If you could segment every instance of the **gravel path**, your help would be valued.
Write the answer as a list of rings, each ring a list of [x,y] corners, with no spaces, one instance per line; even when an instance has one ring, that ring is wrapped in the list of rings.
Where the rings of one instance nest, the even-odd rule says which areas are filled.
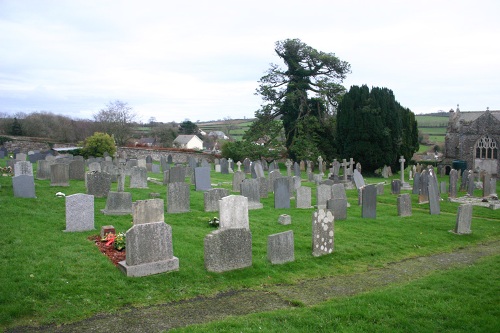
[[[389,285],[415,280],[438,271],[472,264],[483,257],[500,254],[500,240],[489,243],[470,247],[447,253],[409,259],[389,264],[381,269],[375,269],[355,274],[308,280],[294,285],[281,285],[268,287],[263,290],[245,290],[222,293],[214,297],[200,297],[183,301],[164,304],[141,308],[126,308],[115,314],[100,314],[85,320],[65,325],[57,326],[53,325],[38,327],[17,327],[6,332],[55,332],[59,333],[68,332],[160,332],[175,328],[224,319],[229,316],[239,316],[259,312],[265,312],[280,309],[292,308],[298,304],[309,306],[337,297],[349,296],[383,287]]]

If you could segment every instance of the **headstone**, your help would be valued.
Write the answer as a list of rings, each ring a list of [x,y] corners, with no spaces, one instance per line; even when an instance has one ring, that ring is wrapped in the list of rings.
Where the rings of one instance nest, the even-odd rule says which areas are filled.
[[[190,211],[190,188],[189,184],[182,182],[177,182],[168,184],[167,191],[167,213],[181,213]]]
[[[220,160],[221,174],[229,174],[229,167],[228,160],[224,158],[223,158]]]
[[[273,264],[281,264],[294,261],[294,235],[292,230],[281,232],[282,233],[273,234],[268,236],[267,255],[268,260]]]
[[[248,198],[238,195],[230,195],[225,197],[224,197],[219,200],[219,217],[220,215],[219,228],[222,229],[238,229],[240,228],[249,229],[248,208]]]
[[[343,181],[346,182],[347,182],[348,170],[347,172],[348,168],[348,164],[349,165],[347,161],[345,160],[347,159],[343,159],[343,163],[342,161],[341,165],[343,168]]]
[[[147,200],[138,200],[133,203],[131,211],[133,216],[133,224],[135,225],[149,223],[164,222],[164,199],[149,199]]]
[[[399,180],[392,180],[391,185],[391,194],[396,194],[396,195],[400,194],[401,186],[401,181]]]
[[[407,194],[402,194],[398,195],[397,200],[397,204],[398,216],[404,217],[413,215],[412,214],[412,207],[410,194],[406,193]]]
[[[83,194],[82,193],[70,195],[65,197],[66,223],[66,227],[65,231],[67,232],[86,231],[94,229],[94,196],[92,195]]]
[[[328,200],[327,203],[327,209],[331,211],[333,215],[335,220],[343,220],[347,219],[347,199],[343,198],[337,198],[333,197],[333,198]]]
[[[268,181],[267,179],[263,177],[262,177],[257,178],[257,179],[259,183],[259,190],[260,198],[267,198],[268,196],[269,191],[268,188]]]
[[[286,208],[290,208],[290,195],[289,182],[288,177],[284,177],[280,178],[277,178],[274,183],[274,207],[275,209]]]
[[[289,159],[288,158],[285,164],[285,165],[287,169],[287,176],[291,176],[292,175],[292,171],[291,168],[293,164],[293,162]]]
[[[456,198],[457,196],[457,188],[458,178],[458,174],[457,170],[453,169],[451,169],[449,175],[449,190],[448,195],[449,193],[449,198]]]
[[[384,193],[384,183],[377,183],[376,186],[377,191],[377,195],[383,195]]]
[[[185,182],[186,174],[186,168],[182,166],[173,166],[175,167],[171,167],[169,171],[169,183],[172,183]]]
[[[301,170],[299,165],[296,161],[294,164],[294,175],[300,179],[301,177]]]
[[[126,276],[135,277],[146,276],[165,272],[178,270],[179,266],[179,261],[177,257],[173,256],[172,231],[171,227],[167,224],[163,222],[157,222],[153,223],[136,224],[126,232],[126,260],[119,262],[119,268]]]
[[[474,179],[474,175],[472,170],[469,170],[469,172],[467,176],[467,192],[469,196],[473,197],[474,195],[475,184]]]
[[[90,172],[96,171],[99,172],[101,171],[101,164],[97,162],[91,162],[93,163],[89,163],[88,167]]]
[[[282,177],[282,176],[279,170],[274,170],[269,173],[268,178],[269,184],[268,189],[270,192],[274,191],[274,181],[278,178]]]
[[[251,173],[251,163],[250,159],[246,158],[245,158],[243,162],[244,170],[245,173],[247,174]]]
[[[327,202],[332,196],[332,186],[326,185],[318,185],[316,190],[317,208],[320,209],[325,209],[327,206]]]
[[[31,162],[27,161],[19,161],[14,164],[14,176],[18,176],[23,175],[33,176],[33,170]]]
[[[420,173],[415,173],[414,175],[412,191],[412,194],[416,194],[417,195],[419,194],[420,186]]]
[[[146,167],[142,167],[138,166],[137,167],[133,167],[130,172],[130,188],[148,188],[147,179],[147,171]]]
[[[454,228],[453,232],[457,234],[469,234],[472,232],[470,228],[471,227],[472,215],[472,204],[463,204],[458,207],[455,230]]]
[[[16,153],[15,156],[15,160],[20,161],[26,161],[27,155],[28,154],[22,153]]]
[[[360,162],[356,163],[356,169],[361,175],[362,168],[360,163],[358,163]]]
[[[173,163],[173,159],[171,155],[167,155],[167,162],[168,164],[172,164]]]
[[[375,187],[372,183],[371,185],[366,185],[366,186],[362,188],[361,192],[362,200],[362,218],[376,218],[376,210],[377,196],[377,192]]]
[[[50,186],[62,186],[67,187],[70,185],[69,182],[69,166],[70,165],[66,164],[54,163],[56,164],[51,164],[50,168],[51,168],[50,176],[51,182]]]
[[[36,178],[40,180],[43,180],[50,179],[51,171],[51,166],[52,162],[51,161],[43,160],[39,160],[37,163],[37,167]]]
[[[312,208],[311,203],[312,191],[310,187],[304,187],[302,186],[297,189],[296,194],[296,208],[305,209],[307,209]]]
[[[259,181],[256,179],[244,179],[240,185],[240,189],[241,195],[248,198],[248,209],[259,209],[263,208],[263,204],[260,202]]]
[[[389,177],[388,174],[388,168],[385,164],[382,170],[382,173],[381,174],[383,178],[387,179]]]
[[[328,210],[322,209],[313,212],[312,221],[312,255],[316,257],[332,253],[334,250],[334,217],[332,213]]]
[[[440,184],[440,190],[439,192],[440,194],[448,192],[447,191],[447,183],[445,181],[441,181]]]
[[[265,176],[263,168],[260,162],[255,162],[255,168],[254,166],[255,173],[257,178],[264,178]]]
[[[469,170],[465,169],[467,170],[464,170],[460,177],[461,177],[461,182],[460,186],[459,191],[465,191],[467,190],[467,186]]]
[[[252,265],[252,237],[251,233],[248,229],[240,228],[234,229],[219,229],[207,235],[204,240],[204,256],[205,268],[210,272],[223,272],[248,267]]]
[[[482,180],[483,184],[483,197],[487,197],[491,195],[492,194],[491,181],[491,176],[489,173],[485,173]]]
[[[20,174],[22,175],[12,177],[12,183],[13,187],[14,197],[23,198],[36,198],[35,191],[35,186],[34,179],[33,175]]]
[[[147,168],[146,167],[146,159],[142,158],[138,159],[137,160],[137,167]]]
[[[421,204],[430,202],[429,201],[429,190],[428,192],[429,184],[429,176],[428,171],[424,169],[420,174],[420,178],[419,185],[420,185],[419,190],[419,203]]]
[[[125,215],[132,214],[132,194],[128,192],[119,192],[109,191],[107,195],[106,205],[104,209],[101,210],[102,213],[106,215]]]
[[[85,177],[86,193],[94,196],[99,198],[103,197],[107,197],[108,193],[111,188],[111,174],[104,172],[87,172]]]
[[[229,192],[227,189],[219,188],[215,188],[213,189],[207,190],[204,194],[204,211],[207,212],[215,212],[219,211],[219,200],[227,196],[229,196]]]
[[[361,173],[356,169],[355,168],[353,176],[356,188],[356,189],[360,189],[363,186],[365,186],[365,182]]]
[[[69,179],[72,180],[84,180],[85,178],[85,163],[83,160],[79,159],[73,159],[69,164]]]
[[[241,161],[238,161],[236,164],[238,169],[236,170],[239,172],[241,172],[241,165],[242,165]]]
[[[440,198],[437,186],[437,181],[436,176],[432,170],[431,168],[429,171],[428,196],[429,194],[429,204],[430,214],[433,215],[439,215],[440,213]]]
[[[240,186],[242,182],[245,178],[246,176],[244,172],[242,171],[236,171],[233,175],[232,187],[232,191],[235,192],[240,192]]]
[[[198,167],[194,169],[195,183],[195,187],[196,191],[206,191],[211,189],[210,172],[210,167]]]
[[[286,214],[281,214],[278,219],[278,223],[282,225],[290,225],[292,220],[290,215]]]

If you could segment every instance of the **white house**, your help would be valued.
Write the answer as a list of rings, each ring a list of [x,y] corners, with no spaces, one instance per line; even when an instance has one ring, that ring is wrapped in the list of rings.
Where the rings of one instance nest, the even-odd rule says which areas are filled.
[[[198,136],[194,135],[179,135],[173,142],[174,146],[181,148],[192,149],[197,149],[202,150],[203,148],[203,142]]]

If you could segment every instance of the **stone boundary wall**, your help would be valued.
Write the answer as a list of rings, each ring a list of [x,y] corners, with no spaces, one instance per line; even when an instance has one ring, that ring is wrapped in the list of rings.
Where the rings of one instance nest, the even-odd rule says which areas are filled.
[[[216,156],[211,154],[190,152],[184,152],[165,150],[161,149],[143,148],[117,147],[118,153],[120,156],[123,152],[127,154],[127,158],[131,158],[144,159],[150,154],[154,161],[159,161],[162,155],[166,158],[171,154],[173,163],[187,163],[189,157],[194,157],[199,159],[203,158],[209,160],[207,161],[212,162]]]

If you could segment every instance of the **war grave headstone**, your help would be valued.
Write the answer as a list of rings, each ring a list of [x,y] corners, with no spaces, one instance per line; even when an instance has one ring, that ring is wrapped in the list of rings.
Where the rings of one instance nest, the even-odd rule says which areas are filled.
[[[454,229],[455,230],[451,231],[457,234],[469,234],[472,232],[470,228],[471,227],[472,215],[472,204],[463,204],[458,207],[456,220],[456,224]]]
[[[312,194],[312,189],[309,187],[304,187],[302,186],[297,189],[296,194],[296,208],[305,209],[314,208],[311,206]]]
[[[318,185],[316,189],[317,208],[320,209],[326,209],[327,205],[327,201],[332,198],[332,186],[328,185]]]
[[[457,196],[457,188],[458,178],[458,174],[457,170],[453,169],[451,169],[449,175],[449,193],[448,191],[449,198],[456,198]]]
[[[210,167],[198,167],[194,169],[195,186],[195,190],[198,191],[206,191],[211,189],[212,188],[210,178]]]
[[[219,211],[219,200],[223,198],[224,197],[229,196],[229,192],[227,189],[221,188],[216,188],[208,190],[204,193],[204,211],[207,212],[215,212]]]
[[[245,173],[242,171],[236,171],[233,175],[232,187],[232,191],[235,192],[240,192],[240,186],[242,182],[246,177]]]
[[[128,192],[121,192],[109,191],[107,195],[106,205],[105,208],[100,211],[106,215],[125,215],[132,214],[132,194]]]
[[[294,235],[292,230],[281,232],[282,233],[273,234],[268,236],[267,255],[268,260],[273,264],[281,264],[294,261]]]
[[[361,192],[362,200],[362,218],[376,218],[377,191],[375,187],[372,183],[371,185],[366,185],[366,186],[362,188]]]
[[[80,193],[67,196],[65,198],[66,226],[65,232],[75,232],[93,230],[94,228],[94,195],[82,194]]]
[[[16,176],[12,177],[12,183],[13,187],[14,197],[23,198],[36,198],[35,189],[34,177],[32,175],[23,174]]]
[[[334,217],[331,211],[324,209],[320,209],[312,213],[312,255],[316,257],[332,253],[334,250]]]
[[[211,272],[223,272],[248,267],[252,265],[252,236],[249,229],[248,208],[248,199],[243,196],[237,196],[231,195],[221,199],[219,202],[220,206],[219,211],[220,218],[219,229],[206,236],[204,240],[204,254],[205,268]]]
[[[51,161],[43,160],[39,160],[37,163],[37,167],[36,178],[40,180],[43,180],[50,179],[51,171],[51,166],[52,162]]]
[[[428,190],[429,182],[429,176],[428,171],[424,169],[425,170],[422,170],[420,174],[419,189],[419,204],[428,203],[429,201],[429,194]]]
[[[175,166],[170,168],[169,173],[169,183],[174,183],[185,182],[186,174],[186,168],[183,166]]]
[[[67,187],[70,185],[69,182],[69,164],[55,163],[50,165],[51,170],[50,174],[51,186],[60,186]]]
[[[268,196],[269,191],[268,188],[268,181],[267,179],[263,177],[262,177],[257,178],[257,179],[259,183],[259,190],[260,198],[267,198]]]
[[[92,195],[99,198],[103,197],[107,197],[108,193],[111,189],[111,174],[104,172],[99,172],[93,171],[95,172],[86,172],[85,178],[86,194]]]
[[[394,178],[391,183],[391,194],[396,194],[396,195],[400,194],[401,188],[401,181],[399,180],[395,180]]]
[[[280,178],[277,178],[274,183],[274,208],[278,209],[281,208],[290,208],[290,195],[289,182],[288,177],[284,177]]]
[[[163,222],[153,222],[134,225],[126,232],[126,260],[119,262],[119,268],[126,276],[133,277],[140,277],[167,272],[174,271],[179,269],[179,259],[173,255],[172,231],[171,226]]]
[[[260,201],[259,181],[256,179],[244,179],[240,185],[240,191],[241,195],[248,198],[248,209],[259,209],[263,208],[263,204]]]
[[[420,186],[420,173],[415,173],[414,175],[412,191],[412,194],[418,195],[419,194]]]
[[[269,183],[268,188],[269,192],[275,191],[274,190],[274,182],[277,178],[281,178],[282,176],[279,170],[274,170],[269,173],[268,178]]]
[[[430,214],[433,215],[439,215],[440,213],[440,198],[438,190],[437,182],[437,178],[435,174],[432,169],[429,169],[429,181],[428,185],[429,203]]]
[[[363,177],[360,172],[356,169],[355,168],[353,176],[356,188],[357,189],[362,188],[360,187],[365,186],[365,182]]]
[[[409,193],[404,193],[406,194],[402,194],[398,195],[397,200],[397,204],[398,216],[404,217],[413,215],[412,214],[412,209],[411,198]]]
[[[79,159],[73,159],[69,164],[69,176],[70,180],[84,180],[85,178],[85,163],[83,160]]]
[[[181,213],[190,211],[190,188],[189,184],[182,182],[177,182],[168,184],[167,189],[167,213]]]
[[[28,161],[19,161],[14,164],[14,176],[24,175],[33,176],[33,171],[32,164]]]
[[[139,200],[135,201],[132,205],[131,211],[133,216],[133,224],[135,225],[148,223],[161,222],[165,222],[164,215],[164,199],[149,199],[147,200]]]

